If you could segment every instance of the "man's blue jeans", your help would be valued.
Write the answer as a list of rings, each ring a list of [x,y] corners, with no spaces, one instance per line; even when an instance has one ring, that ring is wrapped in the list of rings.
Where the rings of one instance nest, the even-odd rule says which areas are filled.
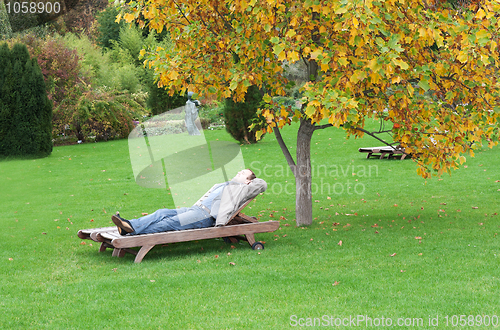
[[[193,206],[188,208],[185,207],[177,209],[160,209],[153,213],[137,219],[129,220],[134,230],[130,235],[144,234],[171,231],[211,227],[214,226],[215,219],[208,214],[205,210],[197,206]],[[186,224],[182,226],[181,222]]]

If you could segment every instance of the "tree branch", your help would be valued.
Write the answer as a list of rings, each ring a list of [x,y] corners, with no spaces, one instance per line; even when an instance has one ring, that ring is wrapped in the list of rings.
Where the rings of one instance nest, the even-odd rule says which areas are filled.
[[[287,147],[284,141],[283,140],[281,133],[278,127],[276,125],[274,128],[273,126],[273,131],[277,139],[279,145],[291,170],[294,175],[295,177],[296,175],[296,164]]]
[[[174,1],[175,4],[178,9],[182,15],[186,20],[189,24],[192,24],[188,18],[186,16],[182,9],[177,2]]]
[[[314,129],[315,130],[324,129],[329,127],[333,127],[333,125],[331,124],[326,124],[324,125],[315,126]]]
[[[360,127],[352,127],[355,129],[369,135],[385,144],[386,145],[393,148],[395,151],[396,149],[394,146],[380,138],[375,135],[377,133],[384,133],[382,132],[370,132]]]

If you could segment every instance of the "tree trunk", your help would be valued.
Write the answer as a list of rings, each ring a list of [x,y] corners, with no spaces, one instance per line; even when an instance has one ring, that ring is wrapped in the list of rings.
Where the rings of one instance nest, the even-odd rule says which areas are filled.
[[[295,174],[296,184],[296,222],[297,226],[312,225],[312,215],[311,170],[310,145],[313,133],[316,129],[309,119],[300,119],[300,126],[297,135],[297,152],[296,161],[297,161]]]

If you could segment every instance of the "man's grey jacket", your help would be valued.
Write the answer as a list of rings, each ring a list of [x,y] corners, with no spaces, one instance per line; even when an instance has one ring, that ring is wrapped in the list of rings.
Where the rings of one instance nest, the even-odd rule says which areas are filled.
[[[236,212],[244,203],[253,198],[267,189],[267,184],[263,179],[255,178],[248,184],[240,183],[229,181],[223,189],[222,193],[217,196],[212,202],[210,215],[216,218],[216,226],[221,226],[226,224],[230,219],[234,212]],[[201,203],[204,199],[208,197],[211,192],[221,186],[227,183],[221,183],[215,185],[203,196],[195,204]]]

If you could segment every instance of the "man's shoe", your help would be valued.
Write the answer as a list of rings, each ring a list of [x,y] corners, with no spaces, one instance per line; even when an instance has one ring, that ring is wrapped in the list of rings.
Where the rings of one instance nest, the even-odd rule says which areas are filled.
[[[119,234],[123,236],[134,231],[133,227],[132,226],[129,221],[120,217],[119,214],[115,214],[117,215],[113,215],[112,218],[113,223],[117,226]]]

